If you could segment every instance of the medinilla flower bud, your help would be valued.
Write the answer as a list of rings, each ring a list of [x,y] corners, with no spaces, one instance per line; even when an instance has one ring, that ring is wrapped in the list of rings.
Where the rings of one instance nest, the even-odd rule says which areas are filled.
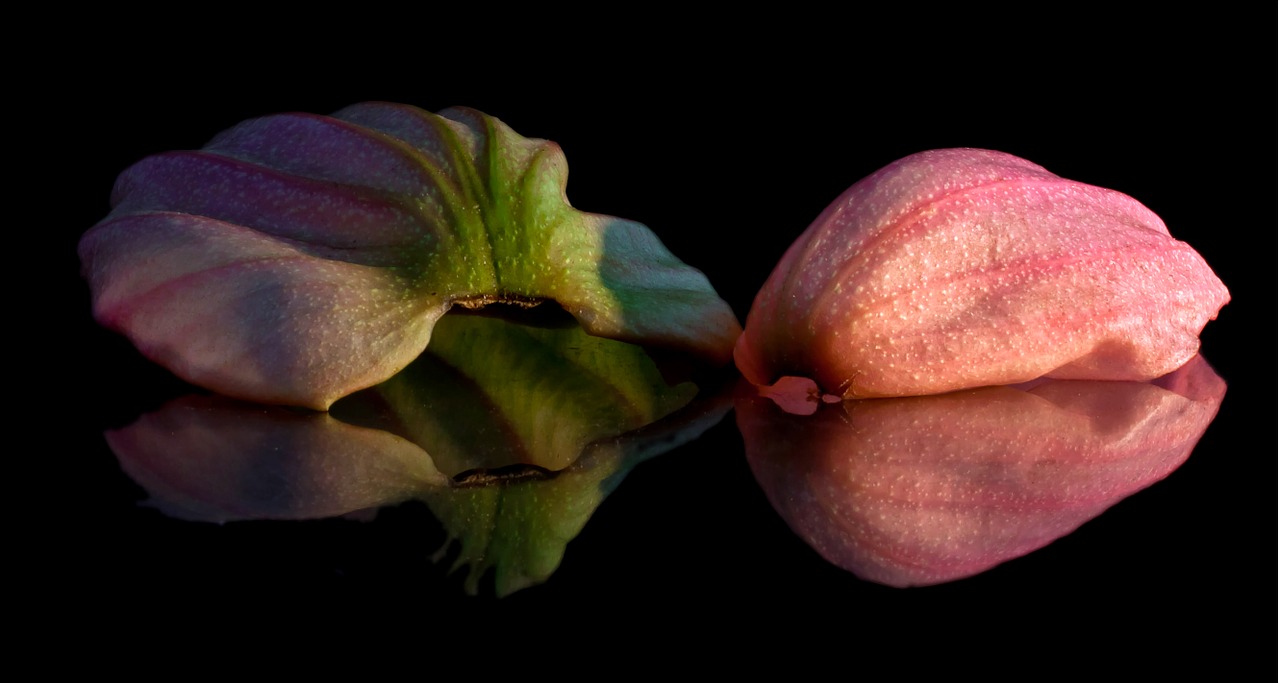
[[[933,394],[970,387],[1016,383],[1037,378],[1147,380],[1175,370],[1198,353],[1200,330],[1230,298],[1226,288],[1192,247],[1173,238],[1159,217],[1132,198],[1114,191],[1064,179],[1028,161],[1003,153],[972,148],[927,151],[901,159],[855,184],[825,210],[787,252],[755,300],[735,350],[736,363],[750,381],[764,386],[784,376],[812,377],[824,391],[849,398]]]

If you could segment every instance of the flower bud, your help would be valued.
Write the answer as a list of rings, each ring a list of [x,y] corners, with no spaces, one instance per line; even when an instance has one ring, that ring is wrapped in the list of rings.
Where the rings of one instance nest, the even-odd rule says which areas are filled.
[[[170,152],[143,159],[119,176],[112,196],[113,212],[81,238],[79,250],[98,322],[129,337],[140,351],[187,381],[236,398],[326,410],[335,399],[390,378],[425,350],[436,322],[454,305],[477,308],[492,304],[559,306],[575,317],[587,334],[684,352],[716,365],[727,363],[741,327],[702,273],[681,262],[641,223],[577,210],[566,201],[567,161],[556,143],[521,136],[497,119],[464,107],[432,114],[410,106],[375,102],[352,105],[330,116],[283,114],[248,120],[217,136],[203,150]]]
[[[1026,160],[995,151],[944,148],[908,156],[859,181],[828,207],[789,249],[757,297],[735,350],[736,363],[750,381],[764,386],[783,376],[810,376],[824,391],[848,398],[934,394],[970,387],[1016,383],[1044,376],[1065,379],[1146,380],[1169,373],[1197,355],[1201,329],[1230,298],[1225,287],[1195,250],[1172,237],[1159,217],[1132,198],[1117,192],[1064,179]]]

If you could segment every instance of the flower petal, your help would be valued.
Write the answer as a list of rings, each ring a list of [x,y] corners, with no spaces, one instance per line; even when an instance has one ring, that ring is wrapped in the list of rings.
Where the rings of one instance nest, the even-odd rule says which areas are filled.
[[[170,212],[121,217],[101,224],[81,243],[82,260],[93,265],[88,273],[98,319],[108,327],[128,334],[142,353],[191,382],[233,397],[326,409],[336,398],[384,379],[415,358],[426,347],[434,321],[447,309],[441,297],[408,297],[409,285],[392,271],[322,257],[303,248],[244,227],[204,217]]]

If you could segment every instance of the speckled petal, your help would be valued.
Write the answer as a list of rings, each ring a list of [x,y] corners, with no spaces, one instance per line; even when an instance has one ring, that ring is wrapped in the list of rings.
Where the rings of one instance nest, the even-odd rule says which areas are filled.
[[[1116,192],[1063,179],[1023,159],[985,150],[953,149],[924,152],[901,160],[859,182],[833,203],[788,251],[756,299],[734,355],[742,372],[756,384],[769,384],[785,374],[812,377],[823,389],[849,398],[930,394],[977,386],[1016,383],[1043,376],[1083,379],[1145,380],[1168,373],[1197,354],[1201,329],[1229,299],[1226,289],[1192,247],[1172,238],[1160,218],[1133,199]]]
[[[199,216],[171,212],[120,217],[100,224],[81,244],[82,259],[93,266],[86,272],[95,295],[95,314],[104,325],[127,334],[144,354],[189,381],[230,396],[271,403],[299,405],[322,410],[343,395],[385,379],[418,356],[429,342],[431,328],[447,307],[440,297],[406,297],[407,286],[391,271],[324,257],[245,227]]]

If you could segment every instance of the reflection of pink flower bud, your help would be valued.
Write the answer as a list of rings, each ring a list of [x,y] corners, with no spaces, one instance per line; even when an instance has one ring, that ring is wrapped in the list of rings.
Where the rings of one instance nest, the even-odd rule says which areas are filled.
[[[830,206],[787,252],[757,297],[734,354],[739,367],[751,382],[767,384],[786,374],[813,377],[825,391],[856,397],[930,394],[976,386],[1015,383],[1037,378],[1144,380],[1164,375],[1196,355],[1202,328],[1230,298],[1225,287],[1193,248],[1172,238],[1160,218],[1127,195],[1061,178],[1030,162],[1004,153],[972,149],[948,149],[920,153],[897,161],[854,185]]]
[[[771,503],[791,528],[827,560],[865,579],[894,586],[932,585],[967,577],[1036,550],[1069,533],[1128,496],[1164,478],[1185,461],[1219,409],[1227,386],[1200,356],[1170,375],[1150,383],[1122,382],[1046,381],[1028,390],[1012,387],[991,387],[933,396],[843,402],[806,416],[788,415],[766,399],[748,395],[737,399],[735,409],[750,467]]]

